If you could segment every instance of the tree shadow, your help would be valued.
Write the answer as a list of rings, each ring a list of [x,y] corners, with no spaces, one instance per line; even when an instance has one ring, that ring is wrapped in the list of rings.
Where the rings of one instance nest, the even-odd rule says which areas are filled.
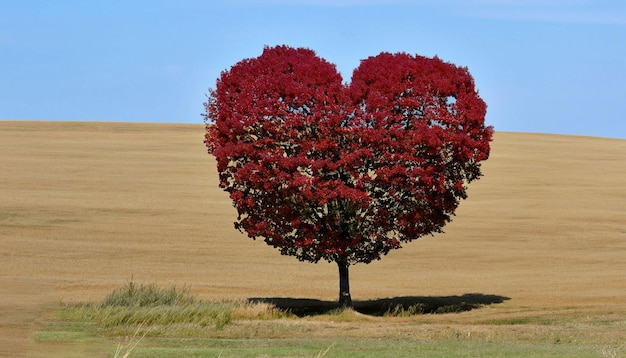
[[[457,296],[408,296],[362,301],[353,301],[354,310],[360,313],[372,316],[403,316],[425,314],[432,314],[455,313],[469,311],[487,305],[501,303],[511,298],[497,295],[489,295],[474,293]],[[279,309],[293,314],[299,317],[312,316],[326,314],[339,308],[337,301],[325,301],[313,299],[297,298],[249,298],[248,301],[252,303],[264,303],[272,305]]]

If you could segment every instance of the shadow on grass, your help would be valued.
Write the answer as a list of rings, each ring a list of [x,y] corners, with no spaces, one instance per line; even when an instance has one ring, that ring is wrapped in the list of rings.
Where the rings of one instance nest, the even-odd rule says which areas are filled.
[[[459,296],[410,296],[362,301],[353,301],[354,310],[360,313],[373,316],[381,316],[388,315],[393,316],[408,315],[454,313],[468,311],[487,305],[501,303],[511,298],[501,296],[472,293]],[[252,303],[267,303],[300,317],[325,314],[337,309],[338,301],[325,301],[313,299],[291,298],[249,298],[248,301]]]

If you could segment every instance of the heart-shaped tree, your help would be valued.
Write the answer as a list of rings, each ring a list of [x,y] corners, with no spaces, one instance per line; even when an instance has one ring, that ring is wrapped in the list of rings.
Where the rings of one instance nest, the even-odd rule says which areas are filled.
[[[279,249],[282,254],[294,256],[303,261],[317,262],[321,259],[338,263],[340,278],[339,302],[341,306],[352,306],[348,277],[348,265],[378,260],[389,251],[424,235],[441,232],[462,199],[466,199],[466,184],[481,177],[480,162],[488,158],[493,130],[484,124],[486,106],[475,90],[473,79],[466,68],[443,62],[437,58],[385,53],[364,60],[354,72],[351,85],[344,85],[334,65],[320,58],[312,50],[280,46],[265,49],[260,57],[241,61],[222,73],[205,104],[207,129],[205,144],[216,158],[221,187],[230,194],[239,215],[234,226],[254,239],[263,238],[266,243]]]

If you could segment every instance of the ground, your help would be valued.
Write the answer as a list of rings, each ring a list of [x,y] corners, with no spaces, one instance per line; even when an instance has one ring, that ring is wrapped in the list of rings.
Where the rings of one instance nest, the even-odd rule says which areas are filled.
[[[163,285],[187,285],[199,298],[303,298],[329,301],[337,299],[338,279],[336,265],[301,263],[237,232],[231,225],[236,215],[226,194],[218,188],[215,162],[203,147],[203,125],[0,121],[0,350],[0,356],[36,356],[40,353],[33,335],[51,312],[63,302],[94,301],[132,280]],[[565,317],[626,322],[626,224],[626,141],[617,139],[496,132],[490,159],[483,164],[484,177],[470,185],[469,195],[443,234],[422,238],[374,263],[351,267],[351,284],[353,300],[405,297],[444,297],[474,294],[507,297],[503,302],[462,314],[426,316],[420,320],[428,325],[418,328],[398,322],[376,321],[377,333],[363,325],[357,336],[374,336],[382,334],[441,335],[450,330],[471,330],[477,334],[498,334],[499,328],[485,328],[484,324]],[[607,336],[608,343],[624,344],[624,336]]]

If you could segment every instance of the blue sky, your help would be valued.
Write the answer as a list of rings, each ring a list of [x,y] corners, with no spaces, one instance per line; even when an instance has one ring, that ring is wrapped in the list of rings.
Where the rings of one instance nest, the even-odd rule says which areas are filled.
[[[469,68],[488,107],[487,122],[498,131],[538,132],[626,138],[626,3],[622,0],[414,0],[240,0],[218,1],[196,0],[125,0],[93,1],[1,0],[0,5],[0,119],[128,121],[202,123],[201,113],[205,95],[222,71],[244,58],[259,56],[265,45],[285,44],[296,47],[308,47],[337,66],[347,83],[361,59],[386,51],[435,56]]]

